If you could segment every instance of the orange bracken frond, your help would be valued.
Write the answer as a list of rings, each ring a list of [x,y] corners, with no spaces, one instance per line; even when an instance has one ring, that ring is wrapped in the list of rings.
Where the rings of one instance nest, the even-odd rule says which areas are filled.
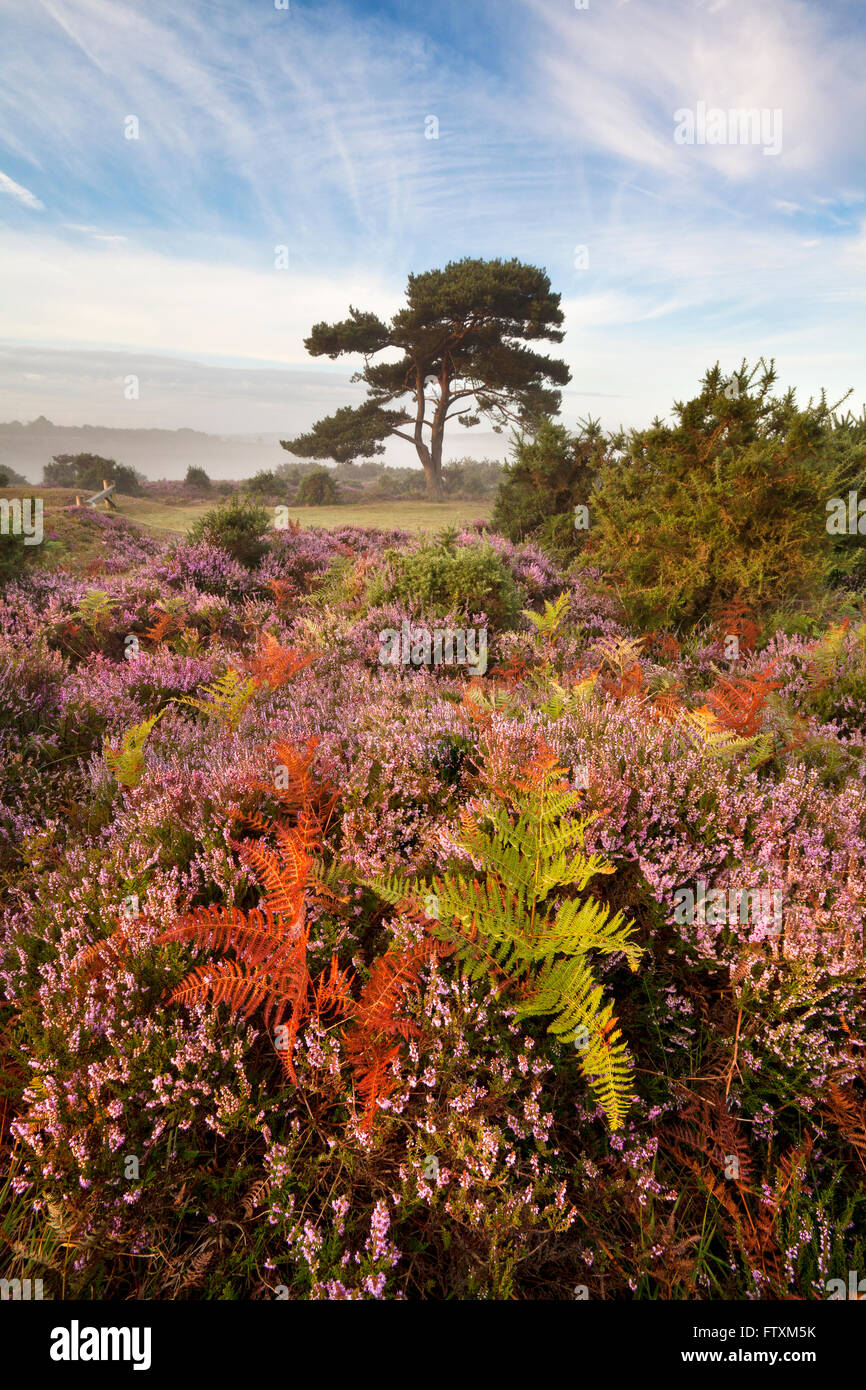
[[[489,673],[489,679],[501,682],[508,687],[518,684],[526,675],[529,669],[529,662],[516,656],[512,656],[504,662],[494,667]]]
[[[279,613],[285,611],[296,597],[295,586],[289,581],[278,579],[271,579],[267,584],[274,594],[276,608]]]
[[[681,644],[673,634],[668,632],[653,632],[648,635],[650,640],[649,649],[653,654],[665,659],[677,660],[681,652]]]
[[[449,953],[452,948],[428,936],[405,948],[390,950],[377,959],[352,1013],[352,1022],[343,1037],[344,1052],[355,1076],[358,1093],[364,1102],[363,1128],[368,1131],[372,1128],[379,1100],[388,1097],[397,1086],[393,1065],[400,1055],[399,1039],[408,1040],[422,1035],[419,1025],[399,1011],[407,992],[416,994],[420,986],[420,971],[423,964],[434,957]]]
[[[314,783],[310,771],[320,739],[313,735],[302,750],[285,741],[277,740],[272,746],[272,754],[275,760],[273,780],[267,781],[261,778],[251,778],[248,784],[252,789],[262,791],[276,797],[284,814],[295,818],[297,831],[308,851],[316,848],[330,820],[339,797],[339,790],[327,781],[327,777],[319,777]]]
[[[751,736],[757,733],[760,727],[762,713],[769,693],[780,686],[781,681],[770,679],[778,661],[772,661],[760,674],[750,677],[721,678],[708,695],[707,699],[720,724],[741,736]]]
[[[70,977],[78,984],[82,985],[98,976],[109,964],[118,965],[122,964],[128,956],[131,934],[132,920],[123,916],[114,931],[108,936],[93,943],[79,951],[70,967]]]
[[[353,977],[350,971],[340,969],[337,956],[333,954],[328,974],[323,971],[316,981],[315,992],[316,1014],[321,1015],[329,1010],[340,1014],[346,1014],[353,1005],[349,993]]]
[[[210,999],[217,1004],[225,1001],[233,1011],[240,1013],[242,1017],[247,1017],[265,1000],[268,990],[259,972],[242,962],[221,961],[193,968],[170,995],[171,1002],[193,1004]]]
[[[231,949],[251,966],[262,967],[278,961],[286,946],[286,935],[284,923],[276,920],[272,912],[255,909],[246,913],[237,908],[219,905],[198,908],[185,915],[160,934],[163,941],[184,941],[208,950],[220,952]]]
[[[635,661],[623,671],[621,675],[617,678],[610,676],[603,678],[600,683],[603,691],[618,701],[643,695],[645,688],[645,683],[642,669],[639,661]]]
[[[293,649],[282,647],[269,632],[261,632],[259,639],[259,651],[245,662],[247,671],[252,675],[258,686],[266,686],[273,690],[282,685],[299,671],[309,665],[313,659],[312,655],[303,655]]]
[[[150,641],[156,644],[162,643],[171,632],[180,626],[176,615],[155,610],[159,615],[156,622],[149,629],[145,629],[145,637]]]
[[[681,686],[678,682],[657,693],[646,707],[647,714],[661,722],[675,725],[684,707],[677,693]]]
[[[734,636],[738,639],[739,646],[745,651],[753,651],[760,634],[760,628],[754,617],[752,609],[742,600],[734,599],[719,608],[715,615],[712,626],[719,640],[724,641],[729,637]]]
[[[310,864],[309,858],[290,829],[278,824],[274,828],[278,841],[276,851],[259,842],[230,843],[238,853],[242,863],[251,868],[266,891],[265,906],[275,914],[288,918],[293,923],[300,921]]]

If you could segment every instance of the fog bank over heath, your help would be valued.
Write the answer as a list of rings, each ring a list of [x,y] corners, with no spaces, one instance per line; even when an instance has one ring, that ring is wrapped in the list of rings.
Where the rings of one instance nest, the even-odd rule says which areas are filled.
[[[151,480],[183,478],[189,466],[202,466],[213,480],[241,479],[290,461],[294,457],[280,447],[279,434],[213,435],[193,430],[123,429],[94,426],[58,426],[43,417],[26,424],[0,421],[0,466],[9,466],[34,483],[41,482],[44,465],[56,454],[93,453],[134,467]],[[446,447],[446,457],[504,458],[508,440],[487,432],[454,430],[451,435],[450,448]],[[413,467],[417,462],[413,449],[398,442],[390,443],[381,461],[399,467]]]

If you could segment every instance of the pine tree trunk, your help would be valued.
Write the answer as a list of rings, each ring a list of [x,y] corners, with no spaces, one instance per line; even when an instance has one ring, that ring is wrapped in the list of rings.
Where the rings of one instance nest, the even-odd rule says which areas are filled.
[[[422,436],[422,425],[425,401],[422,375],[419,369],[417,389],[417,412],[414,436],[416,451],[425,473],[427,500],[439,502],[443,497],[441,473],[441,466],[445,410],[440,403],[432,423],[432,435],[429,449]]]
[[[443,492],[441,474],[441,457],[438,469],[432,462],[429,467],[425,468],[427,493],[427,501],[441,502],[443,499]]]

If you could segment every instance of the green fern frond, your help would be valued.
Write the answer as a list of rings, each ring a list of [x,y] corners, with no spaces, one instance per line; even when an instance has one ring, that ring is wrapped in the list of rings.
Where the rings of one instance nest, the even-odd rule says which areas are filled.
[[[208,698],[204,700],[194,697],[184,697],[181,702],[200,710],[210,719],[217,720],[229,733],[234,733],[256,690],[256,679],[251,676],[244,677],[237,669],[231,667],[204,688],[204,693]]]
[[[637,971],[643,952],[633,938],[633,925],[592,897],[579,897],[593,877],[615,871],[603,855],[584,853],[586,819],[574,815],[579,795],[564,784],[565,774],[551,755],[537,759],[508,792],[509,805],[492,807],[480,822],[464,816],[457,842],[473,862],[475,872],[449,872],[432,880],[437,922],[434,933],[451,944],[464,975],[471,981],[492,978],[501,992],[517,993],[516,1018],[549,1017],[548,1031],[566,1043],[581,1039],[581,1066],[584,1074],[612,1129],[622,1125],[630,1100],[633,1078],[625,1046],[592,965],[592,954],[621,955],[632,971]],[[375,885],[381,896],[391,903],[431,893],[431,888],[394,877]]]
[[[639,660],[647,640],[646,636],[634,639],[616,638],[601,638],[597,644],[597,650],[607,665],[621,676]]]
[[[154,727],[168,706],[164,706],[157,714],[134,726],[125,733],[120,745],[116,747],[107,743],[104,746],[104,755],[107,766],[121,786],[132,788],[139,784],[144,766],[144,746]]]
[[[528,619],[540,636],[552,637],[556,634],[568,611],[570,597],[567,591],[562,591],[555,601],[545,600],[543,614],[538,614],[531,610],[522,610],[523,615]]]
[[[115,601],[105,591],[97,590],[90,590],[82,598],[73,616],[80,618],[89,629],[94,632],[99,628],[101,619],[109,613]]]
[[[679,718],[679,725],[701,750],[713,757],[729,758],[746,751],[755,752],[762,741],[762,735],[740,736],[720,725],[711,712],[703,708],[698,710],[683,709]]]

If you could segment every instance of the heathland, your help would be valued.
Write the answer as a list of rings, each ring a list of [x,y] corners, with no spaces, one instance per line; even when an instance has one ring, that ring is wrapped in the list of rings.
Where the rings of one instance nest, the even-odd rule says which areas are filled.
[[[735,393],[712,371],[673,422],[617,438],[545,423],[517,443],[494,500],[398,500],[280,509],[278,495],[166,501],[121,493],[117,513],[75,505],[74,491],[29,489],[44,504],[42,544],[5,534],[0,602],[0,873],[2,877],[2,1233],[8,1278],[39,1278],[52,1298],[529,1299],[824,1299],[866,1261],[863,1227],[866,1103],[863,912],[866,901],[866,583],[866,425],[820,405],[803,409],[744,377]]]

